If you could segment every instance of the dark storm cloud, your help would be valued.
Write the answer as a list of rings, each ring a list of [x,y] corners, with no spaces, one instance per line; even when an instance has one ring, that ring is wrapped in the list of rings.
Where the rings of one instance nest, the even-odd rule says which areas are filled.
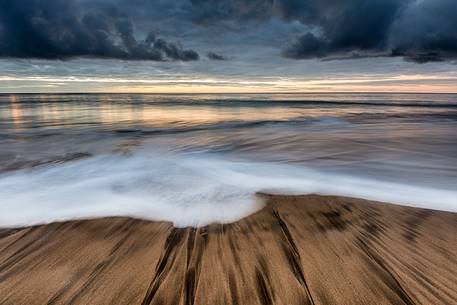
[[[207,52],[207,57],[211,60],[226,60],[226,58],[225,57],[214,52]]]
[[[185,61],[196,60],[200,57],[195,51],[183,49],[179,43],[171,43],[150,33],[142,41],[135,38],[133,21],[115,5],[109,1],[87,2],[75,0],[0,0],[0,57],[62,59],[81,57],[112,58],[130,60],[153,60],[157,61],[172,60],[178,60]]]
[[[333,56],[352,56],[356,53],[368,56],[372,56],[384,50],[389,37],[389,31],[392,24],[400,11],[409,2],[404,0],[372,0],[368,1],[360,0],[355,0],[351,1],[345,1],[345,6],[338,5],[338,9],[331,6],[321,13],[322,17],[313,22],[321,32],[320,34],[307,33],[300,37],[283,52],[284,56],[292,58],[310,58],[314,57],[323,58]]]
[[[283,57],[294,59],[320,58],[324,60],[369,57],[402,57],[409,61],[418,62],[457,60],[457,12],[455,0],[202,0],[0,0],[0,57],[63,59],[78,57],[87,57],[161,61],[168,60],[190,61],[199,59],[198,53],[184,48],[178,43],[169,42],[170,37],[177,37],[181,40],[192,44],[192,48],[212,49],[212,37],[216,37],[221,41],[226,38],[227,54],[243,55],[254,47],[259,48],[259,55],[263,46],[281,48]],[[218,60],[226,58],[215,53],[206,55],[209,59]],[[148,33],[151,28],[162,28],[162,37],[156,37],[158,32]]]
[[[323,59],[335,59],[369,57],[390,57],[401,56],[407,60],[420,63],[431,61],[453,60],[457,58],[457,12],[455,0],[310,0],[190,0],[192,7],[192,18],[199,23],[209,25],[227,20],[246,21],[261,21],[270,18],[277,18],[286,22],[299,22],[309,29],[283,49],[282,55],[287,58],[300,59],[318,58]]]
[[[452,60],[457,58],[457,12],[455,0],[426,0],[422,1],[396,0],[354,0],[345,2],[343,8],[339,2],[336,10],[331,2],[322,14],[317,13],[318,18],[307,23],[317,29],[316,33],[308,32],[299,37],[283,50],[283,56],[296,59],[318,58],[322,59],[391,56],[401,56],[407,60],[422,63],[432,61]]]
[[[417,2],[404,12],[403,17],[396,22],[392,30],[392,37],[393,55],[403,56],[408,60],[417,62],[438,61],[457,59],[457,2],[454,0],[431,0]]]

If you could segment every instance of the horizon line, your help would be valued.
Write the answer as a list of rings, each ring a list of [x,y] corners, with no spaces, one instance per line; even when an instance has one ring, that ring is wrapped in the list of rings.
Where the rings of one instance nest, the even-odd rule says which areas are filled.
[[[276,91],[274,92],[187,92],[189,93],[181,92],[0,92],[0,95],[24,95],[43,94],[82,95],[86,94],[103,95],[165,95],[238,95],[242,94],[246,95],[267,94],[277,95],[281,94],[290,95],[297,95],[302,94],[306,95],[317,94],[425,94],[423,95],[430,94],[444,95],[449,94],[457,94],[457,92],[427,92],[419,91],[421,92],[403,91],[394,92],[378,91],[327,91],[305,92],[284,92]]]

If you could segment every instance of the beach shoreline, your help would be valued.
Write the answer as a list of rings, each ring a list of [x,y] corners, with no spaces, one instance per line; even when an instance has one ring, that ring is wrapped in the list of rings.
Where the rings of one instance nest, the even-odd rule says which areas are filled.
[[[0,230],[0,304],[259,304],[457,304],[457,214],[395,205],[345,197],[312,195],[300,196],[285,196],[261,194],[266,200],[265,208],[232,224],[214,224],[199,228],[174,228],[171,223],[150,221],[121,217],[68,221],[24,228]]]

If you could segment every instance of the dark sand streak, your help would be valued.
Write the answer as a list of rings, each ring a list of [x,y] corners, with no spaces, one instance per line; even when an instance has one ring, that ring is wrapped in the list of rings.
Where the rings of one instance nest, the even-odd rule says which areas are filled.
[[[427,305],[434,304],[457,305],[457,214],[404,207],[356,199],[331,196],[273,196],[262,194],[267,203],[264,209],[233,224],[215,224],[201,228],[173,228],[171,224],[119,217],[89,220],[79,220],[18,229],[0,229],[0,305],[78,304],[197,305],[231,304],[268,305],[383,304]]]
[[[288,258],[291,268],[296,276],[301,285],[303,286],[307,294],[308,298],[306,304],[314,305],[315,304],[312,297],[310,290],[305,279],[304,273],[301,266],[300,261],[300,255],[286,223],[282,219],[278,211],[273,209],[273,213],[277,220],[285,237],[285,241],[287,242],[287,246],[283,243],[284,247],[283,248],[284,252]]]

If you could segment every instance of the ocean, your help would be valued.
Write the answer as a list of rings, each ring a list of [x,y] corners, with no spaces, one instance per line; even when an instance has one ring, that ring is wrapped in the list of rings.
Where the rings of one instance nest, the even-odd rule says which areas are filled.
[[[457,94],[362,94],[335,93],[331,94],[231,94],[221,95],[95,94],[0,94],[0,227],[17,227],[71,219],[113,216],[129,216],[154,220],[172,221],[176,227],[200,226],[215,222],[233,222],[260,209],[263,203],[258,193],[340,195],[448,211],[457,211]]]

